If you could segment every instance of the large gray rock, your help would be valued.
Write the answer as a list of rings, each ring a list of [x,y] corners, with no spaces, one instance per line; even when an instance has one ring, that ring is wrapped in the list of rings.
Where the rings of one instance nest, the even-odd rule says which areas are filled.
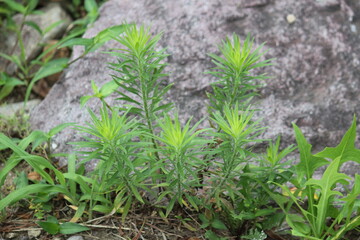
[[[165,31],[160,45],[168,48],[170,66],[166,69],[170,72],[169,82],[176,82],[168,97],[176,103],[184,120],[193,115],[197,120],[206,115],[206,92],[214,78],[202,73],[213,66],[207,53],[218,53],[217,46],[221,40],[235,32],[243,38],[250,32],[255,39],[256,45],[266,41],[267,58],[276,58],[275,65],[259,71],[265,71],[273,77],[260,92],[260,107],[263,111],[258,114],[264,118],[263,124],[269,127],[263,137],[274,138],[280,133],[287,144],[295,143],[291,122],[295,122],[303,131],[315,148],[336,145],[350,125],[354,114],[360,115],[359,93],[360,87],[360,34],[360,5],[355,1],[333,0],[329,1],[297,0],[280,1],[270,0],[244,0],[240,1],[226,0],[151,0],[110,0],[104,4],[100,10],[100,17],[91,29],[86,32],[85,37],[92,37],[105,28],[125,21],[130,22],[143,23],[152,27],[153,32]],[[63,122],[84,122],[89,118],[85,110],[80,107],[79,102],[80,97],[91,93],[90,80],[94,80],[100,85],[111,79],[106,63],[116,61],[112,57],[99,51],[119,46],[114,42],[109,42],[102,49],[85,57],[74,64],[66,71],[61,81],[56,84],[46,98],[32,113],[31,122],[33,127],[47,130]],[[55,138],[60,150],[68,150],[67,142],[75,140],[78,136],[72,130],[67,129]],[[73,58],[79,56],[83,50],[79,47],[74,50]],[[95,101],[88,105],[94,108],[99,107],[99,103]]]
[[[45,34],[42,35],[30,26],[25,25],[22,31],[22,36],[27,60],[30,60],[37,56],[44,43],[59,36],[64,32],[71,22],[71,18],[61,6],[59,3],[52,3],[40,10],[44,13],[37,15],[30,15],[26,17],[26,21],[32,21],[36,23]],[[17,36],[15,32],[7,31],[4,29],[0,29],[0,52],[20,56],[21,50],[18,43],[15,48],[15,44],[17,41]],[[6,71],[7,73],[12,74],[16,71],[17,67],[15,64],[8,64],[6,60],[0,57],[0,71]],[[12,18],[19,26],[23,19],[23,15],[17,14]],[[45,33],[45,29],[58,22],[58,24]]]

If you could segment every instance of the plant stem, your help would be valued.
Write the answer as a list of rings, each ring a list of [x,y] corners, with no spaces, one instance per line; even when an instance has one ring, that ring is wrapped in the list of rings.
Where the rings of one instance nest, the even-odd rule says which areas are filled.
[[[227,165],[225,160],[224,163],[224,168],[225,172],[226,172],[224,176],[220,182],[217,186],[212,192],[209,196],[208,200],[209,200],[213,197],[217,190],[221,188],[225,182],[229,177],[233,169],[234,162],[236,158],[237,152],[235,149],[231,149],[233,150],[233,153],[230,160],[228,164]],[[237,142],[236,139],[234,143],[235,147],[237,145],[236,142]]]

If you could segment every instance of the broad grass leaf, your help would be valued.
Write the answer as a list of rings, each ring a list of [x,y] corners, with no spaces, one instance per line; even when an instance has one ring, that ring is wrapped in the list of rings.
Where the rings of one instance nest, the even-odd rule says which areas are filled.
[[[37,7],[39,0],[30,0],[27,2],[29,2],[26,7],[27,13],[30,13]]]
[[[107,214],[111,212],[112,211],[112,207],[104,205],[95,205],[92,209],[92,211],[95,211],[100,212],[104,214]]]
[[[4,135],[5,134],[0,133],[0,144],[6,146],[11,149],[21,158],[28,162],[34,169],[37,172],[47,181],[51,184],[54,184],[53,180],[49,174],[45,171],[44,172],[43,167],[46,167],[52,170],[58,171],[54,168],[54,166],[50,164],[47,160],[39,156],[31,155],[26,152],[20,147],[17,145],[10,139]]]
[[[6,207],[13,203],[25,198],[29,197],[30,193],[31,194],[42,192],[46,192],[52,188],[52,186],[47,184],[32,184],[34,185],[29,185],[24,187],[20,189],[18,189],[12,192],[0,201],[0,211],[1,211]]]
[[[85,0],[84,5],[85,9],[87,12],[88,13],[96,13],[98,9],[98,6],[95,0]]]
[[[227,230],[227,227],[226,226],[220,219],[216,218],[211,221],[211,226],[216,229],[221,230]]]
[[[14,77],[10,77],[4,73],[0,73],[0,100],[4,99],[7,96],[12,92],[15,86],[24,85],[26,84],[22,81]]]
[[[59,233],[60,232],[62,234],[72,234],[76,233],[90,230],[90,228],[86,227],[76,223],[71,222],[67,222],[60,225]]]
[[[33,87],[36,82],[43,78],[54,74],[60,72],[65,68],[67,67],[68,59],[69,58],[60,58],[58,59],[54,59],[48,62],[39,69],[39,71],[38,71],[30,82],[26,92],[25,99],[25,101],[26,103],[29,98],[30,94]]]
[[[8,7],[9,7],[13,10],[23,14],[27,13],[26,12],[26,8],[21,4],[13,0],[3,0],[4,3],[8,5]]]
[[[8,173],[22,161],[22,158],[17,156],[13,156],[15,157],[10,157],[6,162],[5,166],[0,170],[0,188],[3,185],[7,175],[8,175]],[[1,134],[0,136],[1,138]]]
[[[55,223],[46,221],[44,222],[37,222],[37,224],[47,232],[54,235],[55,234],[59,233],[60,227],[59,223]]]

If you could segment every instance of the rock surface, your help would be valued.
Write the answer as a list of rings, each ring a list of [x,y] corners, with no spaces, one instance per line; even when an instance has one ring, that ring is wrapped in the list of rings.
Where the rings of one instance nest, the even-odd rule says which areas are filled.
[[[43,14],[37,15],[30,15],[26,17],[26,21],[32,21],[36,23],[44,33],[43,37],[34,29],[26,25],[23,27],[22,35],[24,43],[24,47],[26,52],[26,59],[30,60],[35,57],[39,52],[42,46],[40,45],[45,43],[49,40],[53,39],[63,33],[68,26],[71,22],[70,16],[61,8],[60,4],[56,3],[51,3],[46,7],[42,9]],[[1,28],[0,35],[0,53],[12,54],[12,50],[17,38],[15,33],[6,31]],[[9,64],[2,58],[0,58],[0,71],[5,71],[10,74],[14,73],[17,68],[15,64]],[[13,17],[13,20],[18,24],[22,22],[23,15],[18,14]],[[13,54],[19,56],[21,51],[18,45]],[[57,24],[55,23],[60,22],[54,27],[45,33],[44,30],[49,27],[53,24]]]
[[[91,29],[87,31],[84,37],[92,37],[105,28],[125,21],[147,24],[156,33],[164,31],[161,47],[168,47],[170,65],[167,70],[171,73],[169,80],[175,84],[168,97],[177,104],[181,115],[185,120],[192,116],[199,119],[206,115],[206,92],[214,79],[210,76],[202,73],[213,66],[207,53],[218,53],[217,46],[223,38],[235,32],[243,38],[250,33],[255,38],[256,46],[266,41],[266,58],[276,58],[275,65],[259,71],[265,71],[274,78],[267,81],[258,100],[262,111],[258,114],[263,117],[263,124],[270,127],[263,137],[274,138],[281,133],[286,144],[295,143],[291,122],[295,122],[303,131],[305,135],[317,149],[327,146],[336,146],[350,124],[354,114],[360,115],[359,93],[360,89],[360,34],[360,4],[355,1],[336,0],[324,1],[305,0],[301,1],[249,0],[234,1],[230,0],[154,0],[150,1],[110,0],[104,4],[100,10],[100,17]],[[85,57],[74,64],[68,69],[46,98],[32,113],[31,121],[33,128],[47,130],[63,122],[78,122],[83,123],[89,118],[85,110],[80,107],[79,102],[80,97],[91,93],[90,79],[100,85],[110,80],[110,71],[105,63],[116,61],[113,57],[99,52],[119,46],[114,42],[108,42],[102,49]],[[69,146],[64,143],[75,140],[79,137],[70,128],[61,133],[54,139],[58,144],[59,151],[68,151]],[[80,46],[74,50],[72,58],[79,56],[83,51]],[[95,101],[88,105],[95,109],[99,104]],[[355,171],[359,169],[349,167],[349,171]],[[294,22],[287,19],[290,14]]]
[[[7,105],[5,104],[0,106],[0,120],[2,117],[9,118],[10,118],[14,116],[17,112],[22,111],[28,112],[34,108],[34,107],[40,103],[40,100],[36,99],[35,99],[28,101],[24,109],[24,102],[12,103]]]

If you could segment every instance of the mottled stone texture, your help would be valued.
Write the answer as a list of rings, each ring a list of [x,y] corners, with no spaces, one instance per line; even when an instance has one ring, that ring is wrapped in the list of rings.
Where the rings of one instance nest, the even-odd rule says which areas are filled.
[[[250,33],[255,39],[256,46],[266,41],[266,58],[276,58],[275,65],[259,71],[266,72],[273,77],[260,92],[259,102],[264,125],[270,126],[263,137],[274,138],[281,133],[286,144],[295,143],[291,123],[295,121],[316,149],[337,144],[351,123],[354,114],[360,115],[359,93],[360,87],[360,1],[329,0],[331,1],[297,0],[278,1],[274,0],[138,0],[110,0],[103,5],[100,11],[100,19],[86,32],[85,37],[91,37],[105,28],[125,21],[147,24],[155,33],[165,31],[161,42],[162,47],[168,47],[168,61],[170,65],[167,70],[171,73],[168,82],[176,82],[168,98],[176,103],[184,120],[191,116],[199,119],[206,115],[206,92],[214,79],[210,76],[202,73],[213,66],[207,53],[216,53],[218,45],[225,36],[230,36],[234,31],[243,38]],[[116,59],[99,51],[119,46],[114,42],[109,42],[100,50],[87,56],[74,64],[66,71],[61,81],[57,83],[43,102],[32,113],[32,127],[47,130],[62,122],[85,122],[88,118],[86,111],[79,106],[79,97],[91,93],[90,80],[95,80],[99,85],[111,79],[106,63]],[[76,139],[76,134],[69,128],[55,138],[60,150],[67,149],[66,142]],[[297,18],[291,25],[286,19],[289,14],[293,14]],[[73,58],[80,55],[83,50],[79,47],[73,52]],[[92,102],[91,107],[100,106],[96,102]]]

